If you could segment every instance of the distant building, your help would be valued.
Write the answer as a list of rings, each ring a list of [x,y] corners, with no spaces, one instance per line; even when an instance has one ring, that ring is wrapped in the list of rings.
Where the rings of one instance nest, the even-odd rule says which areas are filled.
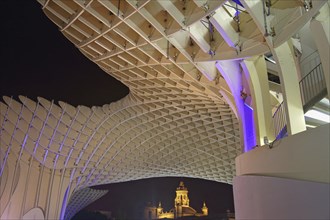
[[[188,189],[185,187],[183,182],[181,181],[176,191],[176,196],[174,202],[174,208],[167,212],[164,211],[162,207],[160,201],[158,207],[153,206],[150,204],[145,208],[144,215],[144,219],[148,220],[163,219],[175,219],[183,217],[193,216],[198,217],[203,217],[208,215],[208,209],[205,202],[203,203],[202,212],[203,213],[197,213],[197,211],[191,207],[189,206]]]

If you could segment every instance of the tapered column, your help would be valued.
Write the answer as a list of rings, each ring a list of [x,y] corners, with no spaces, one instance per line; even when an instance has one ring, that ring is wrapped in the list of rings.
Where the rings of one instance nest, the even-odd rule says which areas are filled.
[[[252,99],[252,104],[254,111],[254,116],[256,128],[256,138],[258,146],[264,145],[264,137],[267,137],[270,141],[274,140],[274,134],[271,117],[271,112],[270,97],[268,80],[267,73],[267,69],[264,57],[262,56],[258,56],[242,61],[241,65],[245,76],[248,82]]]
[[[279,67],[279,73],[283,95],[285,105],[285,109],[287,121],[287,129],[289,136],[306,130],[306,128],[303,109],[300,92],[299,85],[298,71],[296,65],[294,58],[294,54],[292,45],[290,41],[284,43],[278,47],[273,49],[273,54]]]
[[[253,119],[253,110],[249,106],[245,105],[244,101],[241,96],[241,92],[243,88],[242,85],[242,72],[240,66],[239,61],[217,61],[216,66],[223,76],[227,83],[233,95],[236,106],[238,117],[240,122],[241,142],[244,146],[244,152],[251,150],[256,144],[255,135],[255,129]]]

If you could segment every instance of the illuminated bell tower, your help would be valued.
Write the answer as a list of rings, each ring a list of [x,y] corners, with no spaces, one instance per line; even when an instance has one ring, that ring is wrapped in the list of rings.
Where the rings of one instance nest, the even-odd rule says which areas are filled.
[[[184,185],[185,184],[181,181],[179,185],[179,186],[176,191],[175,206],[179,205],[184,206],[189,206],[188,190],[187,189]]]
[[[175,204],[175,218],[182,217],[182,207],[189,207],[189,203],[188,192],[187,188],[185,187],[183,182],[181,181],[178,188],[177,187],[176,193],[176,197],[174,202]]]
[[[163,215],[163,209],[161,205],[161,202],[159,202],[159,204],[157,208],[157,219],[162,213]]]

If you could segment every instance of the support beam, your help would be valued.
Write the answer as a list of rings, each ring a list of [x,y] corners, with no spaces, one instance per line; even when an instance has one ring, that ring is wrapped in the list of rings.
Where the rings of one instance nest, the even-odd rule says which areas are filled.
[[[210,19],[211,22],[216,29],[229,46],[234,48],[237,46],[235,45],[239,40],[239,35],[234,29],[231,24],[233,20],[233,18],[227,13],[223,7],[221,7],[215,11],[215,13]]]
[[[208,53],[211,48],[209,42],[205,39],[208,39],[209,32],[208,28],[204,26],[201,22],[197,22],[195,23],[189,27],[189,31],[190,35],[198,45],[203,51],[204,53]]]
[[[320,12],[316,17],[311,20],[310,25],[311,32],[318,50],[322,64],[322,66],[326,83],[328,94],[328,99],[330,99],[330,66],[329,62],[330,58],[330,30],[329,11],[330,11],[329,7],[329,3],[327,4],[326,4],[321,8]]]
[[[302,104],[300,91],[299,84],[298,72],[295,61],[293,47],[291,41],[289,41],[272,50],[273,54],[276,61],[279,65],[279,73],[285,106],[285,109],[287,121],[287,127],[288,135],[293,135],[300,132],[306,130],[303,107]]]
[[[238,61],[217,61],[216,66],[226,81],[233,95],[235,102],[238,114],[238,118],[240,123],[241,143],[243,152],[246,152],[252,149],[256,145],[255,136],[255,128],[253,122],[253,116],[251,113],[251,109],[244,104],[244,100],[241,98],[242,84],[242,75],[240,66]]]
[[[298,31],[314,16],[315,16],[323,5],[327,5],[325,1],[321,0],[321,1],[316,0],[318,1],[312,1],[313,3],[313,8],[307,12],[305,13],[304,13],[295,20],[287,24],[287,25],[277,32],[280,32],[274,38],[274,47],[276,47],[282,44],[286,41]]]
[[[254,111],[254,116],[256,128],[256,132],[257,144],[261,146],[268,143],[264,143],[264,137],[267,137],[269,141],[274,141],[274,133],[272,123],[272,117],[270,99],[269,87],[267,74],[267,70],[265,61],[264,56],[258,56],[242,61],[241,65],[246,79],[247,79],[252,97],[252,103]]]
[[[215,78],[217,74],[217,70],[215,66],[215,61],[211,61],[209,62],[204,62],[196,63],[196,64],[199,68],[203,74],[209,81],[213,81]]]

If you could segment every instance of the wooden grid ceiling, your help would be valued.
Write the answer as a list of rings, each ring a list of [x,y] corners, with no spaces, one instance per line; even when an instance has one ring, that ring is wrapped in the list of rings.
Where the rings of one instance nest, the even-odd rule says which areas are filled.
[[[239,125],[236,116],[220,94],[219,89],[229,90],[224,80],[214,65],[217,60],[235,59],[253,54],[261,54],[269,50],[263,35],[244,8],[238,8],[232,1],[143,0],[39,0],[45,14],[58,26],[60,31],[87,57],[105,71],[129,87],[130,94],[118,102],[90,108],[83,106],[74,107],[64,102],[55,103],[39,97],[37,103],[23,96],[18,101],[5,96],[1,106],[1,161],[5,161],[9,153],[16,155],[21,161],[35,160],[48,169],[66,171],[64,175],[70,175],[77,188],[101,184],[119,182],[144,178],[164,176],[178,176],[195,177],[230,183],[235,173],[234,159],[241,152]],[[220,33],[219,24],[227,25],[236,31],[238,27],[234,19],[237,9],[241,10],[238,39],[240,44],[230,45]]]

